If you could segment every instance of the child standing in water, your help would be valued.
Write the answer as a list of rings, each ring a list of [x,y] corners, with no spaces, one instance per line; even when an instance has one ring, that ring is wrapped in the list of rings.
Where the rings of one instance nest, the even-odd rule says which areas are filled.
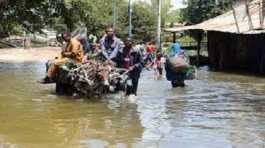
[[[163,74],[162,58],[162,55],[160,51],[157,51],[156,57],[155,60],[155,67],[156,75],[159,77],[157,78],[161,78]]]

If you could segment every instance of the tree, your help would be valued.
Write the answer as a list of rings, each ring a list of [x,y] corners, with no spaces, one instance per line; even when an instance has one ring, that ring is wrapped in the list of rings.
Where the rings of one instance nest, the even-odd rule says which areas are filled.
[[[61,4],[56,3],[58,4],[53,5],[56,12],[52,19],[54,20],[53,24],[57,24],[59,22],[66,25],[69,31],[72,31],[76,29],[76,25],[80,22],[84,23],[87,27],[89,32],[93,33],[94,34],[101,35],[102,31],[104,31],[105,27],[110,24],[112,23],[112,5],[110,0],[67,0],[69,1],[62,0]],[[123,0],[117,0],[117,28],[118,28],[117,32],[123,34],[122,30],[120,28],[124,29],[124,24],[126,20],[126,16],[124,15],[127,10],[127,6],[125,1]]]
[[[181,21],[190,24],[196,24],[209,19],[216,16],[221,14],[231,8],[233,0],[223,0],[218,2],[218,5],[216,5],[216,0],[187,0],[187,8],[184,8],[181,12]]]
[[[173,18],[171,12],[172,5],[171,4],[171,0],[162,0],[161,3],[162,1],[161,13],[161,17],[162,27],[166,25],[165,24],[171,21],[173,21],[172,18]],[[153,7],[154,12],[157,12],[158,2],[158,0],[151,0],[151,3]]]
[[[0,10],[0,38],[8,36],[9,34],[16,33],[22,29],[18,29],[19,27],[23,27],[24,29],[29,31],[32,32],[41,28],[45,25],[45,14],[47,14],[48,6],[48,1],[46,0],[33,0],[35,1],[29,0],[8,0],[10,1],[6,1],[5,5],[1,5]]]
[[[150,5],[144,2],[136,2],[138,3],[134,3],[133,8],[132,22],[133,26],[133,30],[132,31],[135,39],[136,38],[138,40],[147,41],[154,40],[156,36],[155,34],[156,32],[156,15],[153,10],[153,7]]]
[[[107,25],[112,23],[112,1],[108,0],[33,0],[6,0],[4,5],[0,4],[0,30],[1,38],[6,37],[12,34],[22,33],[22,29],[31,32],[41,31],[42,28],[53,28],[61,32],[66,30],[71,32],[75,30],[77,26],[81,22],[86,25],[88,32],[100,36]],[[143,2],[135,2],[133,6],[133,31],[134,37],[138,40],[150,40],[155,39],[156,17],[155,11],[153,7],[147,3]],[[117,29],[116,31],[118,36],[123,38],[128,35],[128,0],[117,0]]]

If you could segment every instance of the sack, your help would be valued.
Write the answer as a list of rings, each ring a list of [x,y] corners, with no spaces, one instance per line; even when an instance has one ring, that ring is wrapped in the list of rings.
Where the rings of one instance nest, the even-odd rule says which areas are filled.
[[[176,55],[176,56],[169,58],[169,64],[171,69],[175,72],[186,72],[188,69],[190,65],[187,63],[185,57],[181,55]]]

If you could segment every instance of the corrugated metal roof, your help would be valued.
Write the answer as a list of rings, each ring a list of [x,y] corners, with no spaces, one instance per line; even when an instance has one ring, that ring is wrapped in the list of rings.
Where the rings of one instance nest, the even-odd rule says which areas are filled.
[[[259,7],[260,0],[253,0],[249,5],[249,14],[250,14],[253,26],[253,30],[251,30],[250,31],[248,18],[246,14],[246,8],[244,4],[242,4],[237,7],[235,7],[235,11],[238,24],[239,28],[239,32],[238,31],[232,10],[224,14],[211,19],[196,25],[195,25],[180,27],[169,28],[165,29],[165,31],[172,32],[178,32],[188,30],[196,30],[198,29],[208,31],[218,31],[222,32],[240,33],[249,34],[265,32],[265,30],[256,30],[260,28],[260,16],[259,12],[260,6]]]

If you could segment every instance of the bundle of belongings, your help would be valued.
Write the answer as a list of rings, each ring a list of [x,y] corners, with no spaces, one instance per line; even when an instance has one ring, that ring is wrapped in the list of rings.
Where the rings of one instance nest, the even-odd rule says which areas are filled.
[[[167,80],[172,82],[173,87],[180,86],[184,86],[184,80],[190,80],[195,79],[196,75],[196,69],[195,67],[190,65],[189,59],[188,56],[186,56],[184,51],[182,49],[180,52],[171,57],[167,58],[165,66]]]
[[[59,66],[56,78],[56,92],[63,94],[76,94],[76,95],[89,97],[100,96],[108,93],[112,93],[120,91],[124,91],[126,86],[127,80],[128,78],[126,69],[120,69],[115,67],[112,62],[98,60],[96,59],[92,59],[81,65],[76,65],[70,61],[64,64]]]
[[[188,69],[190,67],[188,58],[186,57],[183,51],[180,52],[174,56],[169,58],[169,62],[171,69],[175,72],[186,72]]]
[[[47,62],[46,66],[47,73],[44,79],[43,78],[40,82],[44,84],[51,83],[56,83],[56,92],[60,94],[67,94],[71,95],[75,94],[77,95],[91,97],[103,95],[107,93],[116,92],[121,90],[125,91],[127,85],[124,84],[127,82],[127,70],[115,67],[115,63],[110,60],[106,60],[101,52],[94,52],[90,57],[88,52],[84,55],[83,46],[80,41],[80,37],[71,38],[71,33],[65,32],[58,36],[58,38],[62,38],[62,40],[66,42],[66,47],[62,51],[60,55],[54,59]]]

